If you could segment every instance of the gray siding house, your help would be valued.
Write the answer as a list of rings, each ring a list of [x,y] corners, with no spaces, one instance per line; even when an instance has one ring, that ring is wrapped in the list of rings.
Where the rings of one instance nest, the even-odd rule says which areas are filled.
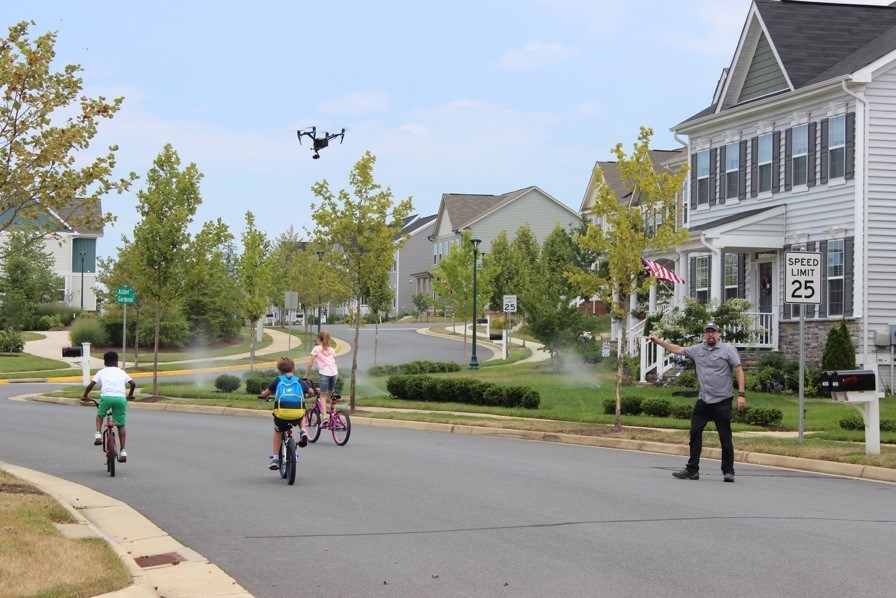
[[[398,236],[406,240],[404,246],[395,252],[393,259],[393,267],[390,273],[390,285],[393,292],[392,316],[413,311],[413,297],[418,294],[428,294],[431,289],[427,286],[429,281],[428,271],[431,266],[432,244],[428,237],[432,234],[436,215],[422,217],[415,215],[408,218]]]

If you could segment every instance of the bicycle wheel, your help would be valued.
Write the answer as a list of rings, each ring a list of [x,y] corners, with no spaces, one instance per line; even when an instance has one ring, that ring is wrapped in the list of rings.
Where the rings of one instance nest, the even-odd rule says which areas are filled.
[[[331,429],[334,441],[338,446],[343,446],[348,442],[351,429],[351,425],[350,418],[347,412],[343,411],[338,411],[334,413],[331,422]]]
[[[320,435],[321,414],[316,408],[312,408],[308,413],[308,426],[306,430],[308,435],[309,442],[313,443],[317,441]]]
[[[117,445],[115,433],[109,430],[106,434],[107,439],[106,442],[106,452],[107,470],[111,477],[115,477],[116,462],[118,455]]]
[[[286,452],[286,438],[285,434],[283,434],[278,456],[279,460],[279,471],[281,478],[286,479],[287,475]]]
[[[295,481],[296,475],[297,460],[296,453],[296,446],[294,438],[290,437],[288,438],[286,448],[286,464],[287,476],[286,476],[288,485],[293,485]]]

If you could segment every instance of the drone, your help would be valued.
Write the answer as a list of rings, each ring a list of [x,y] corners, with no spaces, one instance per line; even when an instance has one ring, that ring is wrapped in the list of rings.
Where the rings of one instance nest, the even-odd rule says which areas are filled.
[[[308,129],[302,129],[296,132],[301,145],[302,137],[307,135],[312,141],[313,159],[320,159],[319,150],[328,147],[329,141],[338,137],[341,145],[344,138],[345,131],[344,127],[339,133],[322,132],[324,133],[319,137],[315,126]]]

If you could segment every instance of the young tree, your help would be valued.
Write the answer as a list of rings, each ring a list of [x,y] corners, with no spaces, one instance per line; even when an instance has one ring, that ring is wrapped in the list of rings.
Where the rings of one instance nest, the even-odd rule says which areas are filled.
[[[368,151],[354,166],[349,176],[352,193],[342,189],[334,195],[325,179],[312,186],[313,194],[320,199],[320,204],[311,206],[315,223],[315,237],[321,245],[328,246],[338,244],[340,249],[327,252],[328,262],[351,292],[355,311],[353,319],[355,328],[350,387],[350,409],[354,411],[355,401],[358,339],[361,322],[361,300],[366,289],[370,288],[379,277],[391,269],[394,252],[404,244],[404,240],[395,241],[401,230],[403,220],[412,212],[411,197],[396,204],[390,188],[383,188],[374,181],[373,170],[376,158]]]
[[[13,227],[20,231],[28,245],[59,231],[61,223],[47,214],[57,214],[72,228],[100,228],[114,219],[111,213],[101,214],[100,200],[113,191],[120,193],[128,188],[135,176],[132,172],[126,179],[112,177],[117,146],[110,146],[107,154],[85,162],[82,155],[88,155],[89,143],[96,135],[100,119],[111,119],[120,109],[122,97],[109,102],[101,96],[95,99],[82,96],[81,68],[76,65],[67,65],[59,72],[53,72],[51,68],[55,53],[56,34],[51,32],[31,40],[28,29],[34,22],[22,22],[9,28],[9,37],[0,40],[0,129],[3,141],[0,145],[0,233]],[[8,256],[7,251],[0,249],[0,262]]]
[[[491,283],[491,294],[487,302],[492,305],[501,305],[503,301],[503,296],[509,294],[518,295],[522,290],[520,283],[521,269],[507,236],[506,231],[502,230],[491,243],[490,251],[483,260],[483,271],[487,272]]]
[[[133,231],[133,256],[136,261],[134,289],[137,296],[144,295],[154,313],[153,376],[153,395],[158,392],[158,355],[162,316],[179,298],[184,289],[191,251],[191,240],[188,228],[201,202],[199,183],[202,176],[194,163],[182,169],[179,156],[170,144],[166,144],[146,176],[147,189],[137,192],[138,202],[137,211],[141,219]]]
[[[394,294],[390,287],[389,280],[389,272],[384,272],[380,277],[375,280],[367,292],[367,304],[371,313],[375,318],[374,366],[377,364],[378,326],[382,321],[382,316],[389,312]]]
[[[204,344],[232,340],[240,337],[241,328],[234,306],[239,303],[240,293],[236,279],[228,275],[226,253],[233,236],[221,219],[204,223],[201,231],[194,236],[186,275],[185,288],[181,302],[181,310],[189,325],[191,342]]]
[[[270,245],[264,232],[256,229],[254,215],[250,212],[245,212],[246,228],[242,234],[243,253],[239,263],[238,275],[242,289],[241,314],[250,322],[250,356],[249,363],[251,371],[254,362],[257,327],[259,319],[265,315],[269,304],[270,290],[272,275],[268,262],[268,256],[270,249]]]
[[[98,269],[97,280],[99,284],[97,295],[103,299],[103,304],[108,306],[110,313],[114,314],[122,308],[115,303],[115,289],[121,286],[132,286],[136,291],[141,269],[139,258],[136,254],[137,249],[130,240],[123,236],[121,245],[116,258],[98,258]],[[128,306],[129,322],[129,329],[134,331],[133,340],[133,367],[139,367],[139,350],[141,315],[145,313],[148,302],[141,292],[135,293],[135,304]],[[123,330],[122,335],[124,346],[128,341],[128,330]]]
[[[0,317],[4,328],[10,328],[21,331],[31,327],[36,305],[61,300],[64,287],[64,279],[53,272],[54,260],[51,254],[45,250],[42,244],[33,244],[26,232],[16,231],[9,235],[4,247],[6,257],[0,261],[0,298],[3,302]]]
[[[520,296],[528,295],[531,290],[536,290],[541,283],[538,275],[531,266],[539,262],[540,254],[540,245],[530,226],[526,224],[519,228],[511,244],[514,260],[517,265],[517,280],[518,290],[516,294]],[[521,305],[524,317],[528,315],[525,306]]]
[[[613,150],[617,158],[617,168],[622,181],[631,192],[630,200],[622,201],[606,183],[599,167],[595,167],[595,175],[598,181],[597,194],[592,212],[604,226],[589,226],[586,234],[577,236],[577,241],[583,248],[599,253],[607,264],[606,270],[574,272],[570,277],[582,296],[598,296],[610,306],[610,313],[617,321],[624,321],[627,314],[628,297],[649,286],[651,280],[641,276],[644,268],[641,260],[646,252],[666,249],[686,240],[688,236],[687,230],[676,230],[674,215],[677,209],[676,196],[686,179],[688,166],[684,165],[676,172],[656,172],[648,151],[653,130],[643,126],[630,156],[625,153],[620,142]],[[622,325],[618,341],[618,355],[616,377],[616,426],[621,426],[621,389],[623,378],[623,349],[626,345],[625,329]],[[652,217],[657,214],[664,214],[662,219]],[[655,226],[648,226],[650,220]]]

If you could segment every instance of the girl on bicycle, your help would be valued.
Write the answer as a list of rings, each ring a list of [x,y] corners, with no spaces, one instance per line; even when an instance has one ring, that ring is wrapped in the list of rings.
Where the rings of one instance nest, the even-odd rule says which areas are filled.
[[[336,352],[331,346],[330,333],[326,330],[322,330],[317,337],[317,343],[311,352],[311,358],[307,365],[304,378],[308,378],[313,364],[316,360],[319,376],[319,387],[322,405],[328,412],[332,407],[329,402],[330,396],[334,390],[338,373],[336,361]]]

